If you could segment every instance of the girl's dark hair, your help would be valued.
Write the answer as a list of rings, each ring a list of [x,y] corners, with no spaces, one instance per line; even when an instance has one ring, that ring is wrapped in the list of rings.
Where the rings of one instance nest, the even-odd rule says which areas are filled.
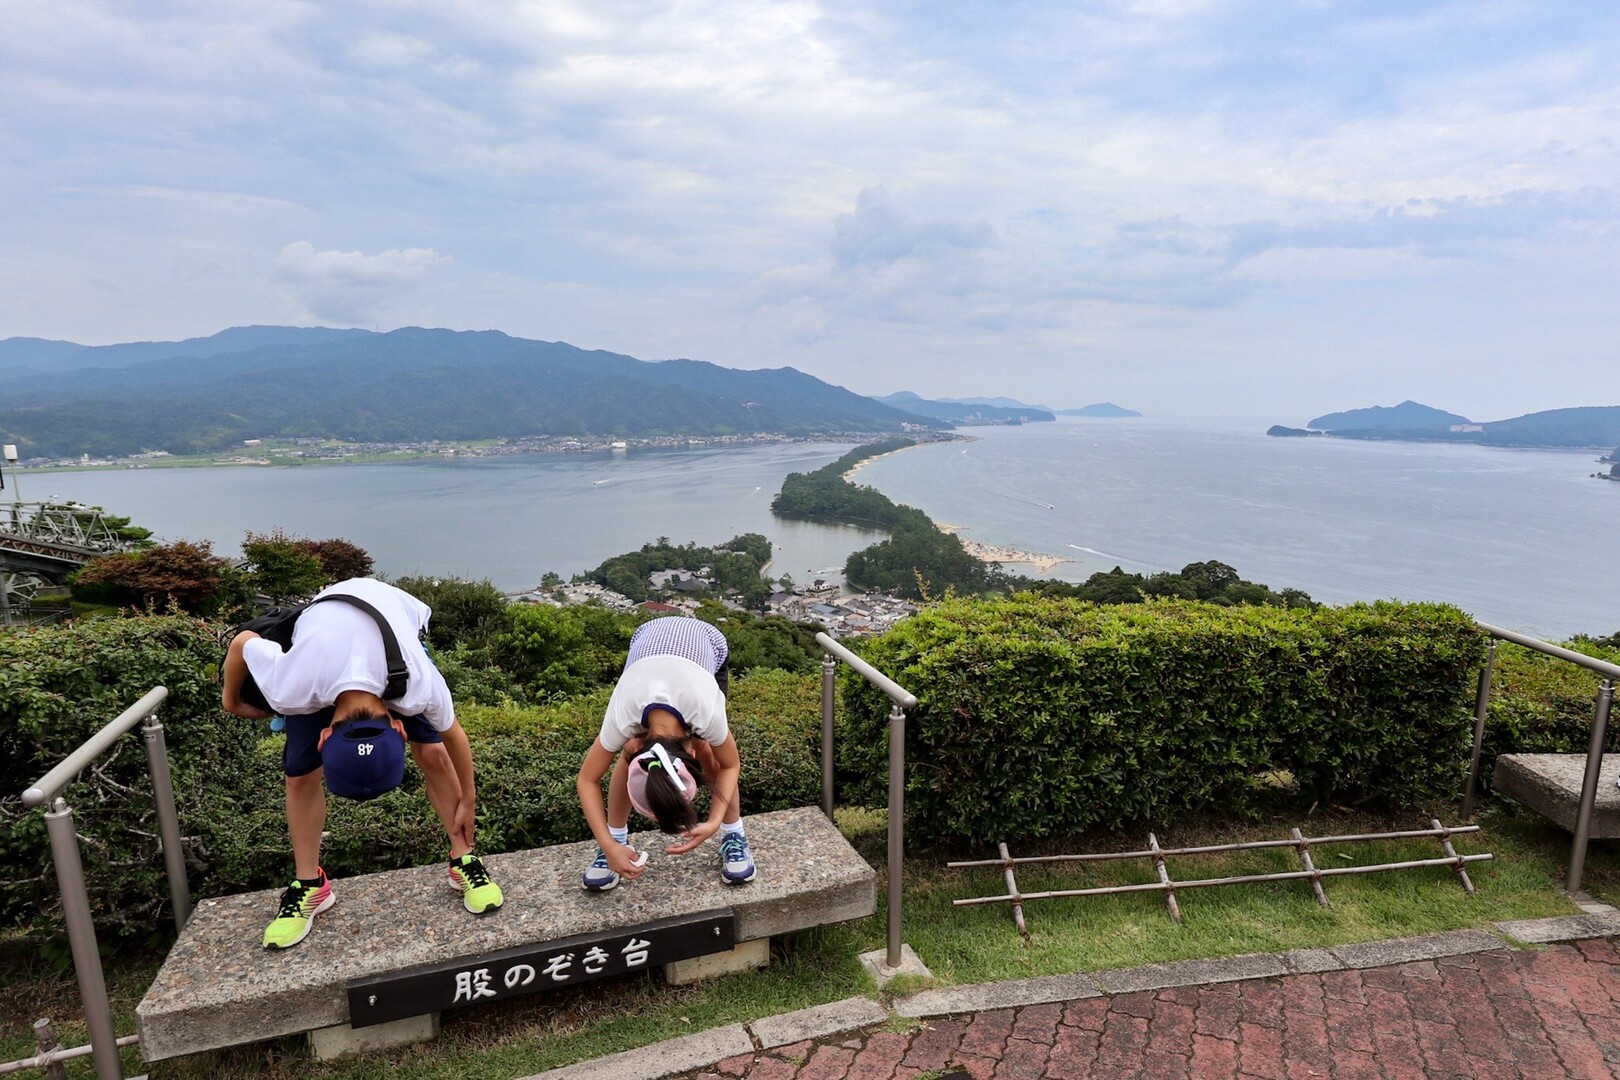
[[[677,834],[696,825],[698,821],[696,807],[677,790],[674,780],[655,758],[638,764],[646,773],[645,800],[663,833]],[[686,747],[684,740],[677,739],[647,740],[641,751],[651,750],[655,743],[661,743],[671,758],[681,761],[692,782],[701,787],[704,782],[702,766]]]

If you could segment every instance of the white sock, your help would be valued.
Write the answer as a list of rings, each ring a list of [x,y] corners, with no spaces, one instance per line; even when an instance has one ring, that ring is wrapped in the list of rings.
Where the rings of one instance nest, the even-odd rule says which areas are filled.
[[[621,844],[627,844],[629,833],[628,826],[620,827],[613,827],[610,825],[609,829],[610,835],[614,840]]]
[[[726,834],[745,835],[745,831],[741,820],[735,823],[722,823],[721,828],[722,833]]]

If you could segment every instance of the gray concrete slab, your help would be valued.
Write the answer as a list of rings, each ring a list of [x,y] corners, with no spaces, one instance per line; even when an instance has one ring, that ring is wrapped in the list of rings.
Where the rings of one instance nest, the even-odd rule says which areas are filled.
[[[491,856],[485,861],[506,896],[504,909],[480,918],[466,913],[441,864],[335,880],[336,906],[318,918],[308,939],[288,951],[268,953],[260,945],[263,926],[274,916],[278,890],[201,901],[136,1012],[143,1056],[149,1061],[349,1023],[344,985],[352,979],[647,922],[729,906],[735,912],[737,940],[745,941],[870,915],[875,909],[875,873],[818,809],[811,807],[749,817],[750,844],[761,872],[754,882],[736,887],[722,885],[713,844],[682,858],[663,854],[665,839],[655,832],[636,834],[632,843],[651,854],[648,873],[607,893],[588,893],[579,886],[580,875],[595,850],[590,842]]]
[[[1573,833],[1577,819],[1586,761],[1585,754],[1506,754],[1498,757],[1493,772],[1492,783],[1494,790]],[[1620,754],[1605,754],[1602,759],[1589,835],[1593,838],[1620,838]]]
[[[1225,982],[1287,974],[1289,970],[1278,954],[1248,954],[1232,957],[1207,960],[1189,960],[1093,973],[1093,980],[1107,993],[1114,994],[1181,986]]]
[[[724,1059],[750,1053],[755,1048],[743,1025],[730,1025],[674,1039],[526,1077],[518,1080],[654,1080],[705,1066]],[[752,827],[749,846],[753,846]]]
[[[1334,947],[1330,951],[1346,968],[1365,968],[1427,960],[1504,948],[1506,943],[1486,932],[1474,930],[1461,930],[1386,941],[1374,941]]]
[[[820,1038],[886,1022],[888,1018],[888,1011],[875,1001],[862,997],[851,997],[839,1001],[761,1019],[747,1025],[762,1049],[769,1049],[808,1039]]]
[[[901,942],[900,964],[896,967],[889,967],[887,947],[859,954],[858,958],[863,967],[872,977],[877,987],[881,989],[900,976],[911,976],[921,979],[932,980],[932,973],[908,943]]]
[[[1098,997],[1100,992],[1090,976],[1082,972],[1033,978],[927,990],[894,1001],[894,1011],[902,1017],[921,1018]]]
[[[1541,944],[1579,940],[1620,935],[1620,914],[1610,909],[1608,913],[1575,915],[1559,917],[1498,922],[1494,925],[1499,932],[1517,941]]]

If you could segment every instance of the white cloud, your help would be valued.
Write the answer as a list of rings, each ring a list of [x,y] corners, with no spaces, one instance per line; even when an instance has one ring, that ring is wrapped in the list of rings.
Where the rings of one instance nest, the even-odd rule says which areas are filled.
[[[490,327],[583,345],[757,367],[784,362],[846,383],[916,366],[961,395],[1076,379],[1109,356],[1162,371],[1213,354],[1229,367],[1217,391],[1235,400],[1287,392],[1286,380],[1246,356],[1312,341],[1312,316],[1340,318],[1334,289],[1423,291],[1426,311],[1470,311],[1483,277],[1509,314],[1470,364],[1539,349],[1538,313],[1554,309],[1578,341],[1605,341],[1620,331],[1612,306],[1553,291],[1541,267],[1567,265],[1570,281],[1602,281],[1618,221],[1620,13],[1605,6],[1489,0],[1370,6],[1260,0],[1117,0],[900,6],[862,3],[640,0],[610,6],[577,0],[374,0],[342,5],[62,0],[16,7],[0,40],[0,182],[8,207],[0,280],[0,332],[103,340],[204,334],[236,322],[290,320]],[[1406,346],[1444,371],[1443,319],[1411,318]],[[1565,381],[1590,384],[1596,358],[1570,350]],[[1144,384],[1171,394],[1184,382],[1159,377]],[[1518,393],[1505,361],[1500,394]]]
[[[270,267],[270,280],[288,291],[315,320],[347,326],[369,324],[400,305],[436,270],[450,261],[431,249],[419,248],[386,251],[373,255],[332,250],[318,251],[306,240],[285,245]]]

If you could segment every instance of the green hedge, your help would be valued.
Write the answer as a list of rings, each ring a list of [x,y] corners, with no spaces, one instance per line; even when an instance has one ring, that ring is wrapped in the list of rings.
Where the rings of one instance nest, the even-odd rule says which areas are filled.
[[[1503,753],[1587,753],[1601,676],[1562,660],[1505,642],[1500,645],[1493,671],[1492,693],[1485,732],[1480,773],[1482,787],[1489,788],[1496,757]],[[1589,641],[1566,643],[1566,647],[1620,665],[1620,649],[1605,647]],[[1611,717],[1605,750],[1620,751],[1620,714]]]
[[[57,895],[41,811],[22,808],[19,793],[154,685],[166,685],[172,694],[159,713],[165,728],[193,894],[199,896],[231,894],[283,884],[292,867],[284,817],[279,737],[264,724],[223,714],[211,668],[220,657],[217,626],[174,615],[84,620],[60,626],[0,633],[0,847],[10,871],[0,882],[0,926],[46,925],[57,919]],[[479,780],[479,851],[490,853],[588,838],[574,785],[581,758],[598,730],[607,690],[551,707],[463,707],[461,716],[472,742]],[[133,734],[64,794],[75,813],[97,925],[104,937],[162,938],[171,926],[143,746]],[[744,764],[742,796],[748,814],[816,803],[819,796],[819,684],[815,678],[772,671],[732,681],[730,711]],[[402,789],[364,804],[332,799],[322,863],[336,877],[444,859],[446,838],[421,789],[420,774],[410,766]]]
[[[1473,691],[1485,637],[1468,616],[1449,606],[1382,603],[1334,609],[1226,608],[1182,601],[1115,607],[1022,595],[999,601],[951,600],[928,609],[860,649],[865,658],[919,698],[907,726],[907,831],[918,840],[1033,838],[1157,821],[1210,806],[1241,813],[1290,780],[1304,800],[1413,802],[1457,792],[1465,769]],[[847,671],[843,678],[838,755],[844,799],[881,804],[885,799],[887,698]]]
[[[171,695],[160,708],[194,888],[221,892],[258,845],[277,843],[261,805],[279,803],[279,768],[259,755],[257,734],[266,728],[221,713],[210,667],[221,659],[216,627],[181,615],[132,618],[82,619],[68,624],[0,633],[0,849],[9,871],[0,880],[0,923],[27,923],[59,906],[42,813],[22,807],[21,792],[155,685],[167,686]],[[98,924],[120,933],[153,933],[164,925],[167,898],[144,748],[139,734],[131,734],[63,793],[74,813]]]

